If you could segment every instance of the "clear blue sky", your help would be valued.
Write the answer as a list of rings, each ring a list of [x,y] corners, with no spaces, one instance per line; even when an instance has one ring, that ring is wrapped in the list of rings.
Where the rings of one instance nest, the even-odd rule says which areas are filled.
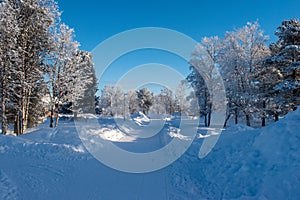
[[[215,36],[213,35],[223,36],[225,32],[245,25],[247,21],[253,22],[257,19],[266,33],[271,36],[271,40],[276,40],[273,35],[274,31],[280,24],[283,19],[300,18],[300,0],[290,0],[286,1],[278,0],[220,0],[216,1],[210,0],[186,0],[182,1],[157,0],[96,0],[86,0],[82,1],[70,0],[58,0],[60,8],[63,12],[62,18],[70,27],[74,27],[76,32],[76,38],[81,44],[82,49],[90,51],[99,43],[109,37],[122,31],[129,29],[148,26],[155,27],[163,27],[176,30],[188,35],[196,40],[200,40],[204,36]]]
[[[217,0],[219,1],[208,0],[204,1],[200,0],[175,0],[171,1],[167,0],[107,0],[86,0],[82,1],[70,0],[58,0],[60,8],[63,12],[62,16],[62,20],[71,27],[75,28],[76,40],[80,42],[82,50],[92,51],[97,45],[106,39],[120,32],[130,29],[142,27],[162,27],[172,29],[183,33],[198,41],[205,36],[216,36],[223,37],[226,31],[231,31],[237,28],[244,26],[248,21],[253,22],[258,21],[265,33],[270,36],[270,41],[273,42],[277,39],[274,35],[274,30],[280,25],[282,20],[293,18],[300,18],[300,0],[290,0],[286,1],[278,0]],[[170,58],[170,55],[158,53],[154,51],[147,51],[152,53],[152,57],[147,56],[147,52],[137,52],[135,55],[131,54],[126,58],[118,59],[101,80],[100,89],[105,85],[114,83],[129,69],[138,65],[150,62],[156,62],[170,65],[186,76],[189,73],[188,64],[177,58]]]

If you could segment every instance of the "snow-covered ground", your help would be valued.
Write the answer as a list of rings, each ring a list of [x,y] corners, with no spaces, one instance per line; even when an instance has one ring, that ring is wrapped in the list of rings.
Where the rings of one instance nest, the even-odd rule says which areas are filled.
[[[72,118],[65,118],[61,120],[58,128],[52,129],[48,128],[48,121],[29,133],[20,137],[6,136],[0,136],[0,199],[118,199],[176,199],[197,199],[300,199],[300,130],[300,110],[289,114],[278,122],[261,129],[254,129],[240,125],[231,127],[224,131],[210,154],[201,160],[198,156],[200,147],[203,141],[207,136],[204,129],[199,129],[198,134],[191,146],[185,154],[170,166],[155,172],[138,174],[125,173],[109,168],[98,161],[87,151],[78,135]],[[179,131],[177,119],[169,119],[158,134],[149,138],[142,138],[138,141],[135,134],[129,135],[122,131],[122,127],[128,128],[127,124],[116,125],[113,119],[99,118],[100,126],[99,134],[101,138],[117,143],[119,147],[135,152],[144,152],[153,151],[161,148],[173,139],[185,140],[189,139]],[[133,121],[138,125],[146,126],[150,119],[140,115],[134,117]],[[93,116],[82,119],[87,121],[95,118]]]

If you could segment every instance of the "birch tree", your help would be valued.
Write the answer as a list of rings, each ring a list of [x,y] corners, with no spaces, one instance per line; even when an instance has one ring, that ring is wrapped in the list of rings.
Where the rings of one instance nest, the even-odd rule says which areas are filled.
[[[48,86],[49,95],[51,100],[51,112],[50,127],[57,126],[59,119],[59,113],[63,104],[71,104],[70,110],[76,117],[78,112],[95,112],[95,94],[97,90],[97,80],[95,74],[94,66],[92,62],[92,55],[88,52],[79,50],[79,43],[75,40],[74,29],[69,28],[66,24],[60,24],[55,35],[53,46],[53,50],[50,55],[50,62],[47,70],[49,79]],[[54,114],[56,118],[54,125]]]
[[[259,29],[259,23],[247,23],[247,25],[233,32],[227,32],[223,42],[223,48],[220,60],[219,62],[225,82],[228,96],[230,113],[234,113],[235,119],[235,123],[238,123],[239,116],[242,112],[246,118],[246,125],[250,126],[251,115],[259,109],[261,109],[256,107],[254,102],[258,99],[257,92],[255,89],[253,80],[255,72],[262,64],[262,60],[269,54],[269,51],[265,44],[267,37],[263,35],[263,31]]]
[[[213,67],[217,66],[221,43],[220,39],[217,37],[212,37],[210,38],[204,37],[200,43],[196,46],[194,51],[192,54],[192,58],[190,62],[191,66],[190,65],[191,72],[187,78],[188,82],[190,82],[195,92],[195,94],[198,99],[198,103],[200,115],[204,118],[204,126],[210,126],[211,115],[212,111],[212,95],[209,91],[209,86],[212,87],[218,86],[211,84],[214,78],[213,75]],[[212,66],[212,62],[215,64]]]
[[[17,61],[17,43],[16,39],[18,35],[19,30],[17,21],[15,17],[18,11],[15,7],[14,3],[10,1],[1,2],[0,7],[0,48],[1,72],[0,77],[1,81],[0,85],[1,89],[1,115],[2,135],[7,133],[8,120],[7,116],[8,112],[7,105],[9,102],[11,97],[14,92],[13,90],[14,86],[13,82],[12,77],[14,77],[13,72],[13,68]]]
[[[19,135],[25,132],[28,126],[29,114],[30,113],[38,112],[38,110],[31,110],[32,100],[34,98],[38,98],[38,96],[33,96],[34,90],[44,86],[43,77],[43,61],[49,49],[50,39],[48,31],[53,22],[52,7],[51,1],[41,0],[32,0],[26,1],[13,0],[9,1],[5,1],[1,4],[5,5],[7,9],[2,19],[2,28],[5,20],[9,20],[5,22],[13,24],[15,29],[9,31],[14,39],[10,43],[16,47],[4,52],[15,59],[7,59],[9,65],[13,66],[10,71],[11,74],[3,79],[8,85],[10,80],[12,86],[9,98],[10,111],[15,114],[14,121],[14,132]],[[5,94],[3,99],[7,99],[7,94]],[[9,21],[10,17],[14,21]],[[1,69],[5,71],[4,68]]]

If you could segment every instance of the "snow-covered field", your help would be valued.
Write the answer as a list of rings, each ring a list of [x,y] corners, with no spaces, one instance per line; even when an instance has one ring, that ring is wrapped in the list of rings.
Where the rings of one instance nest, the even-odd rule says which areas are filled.
[[[300,110],[289,114],[278,122],[262,129],[254,129],[239,125],[230,127],[223,132],[217,144],[209,155],[202,159],[198,158],[199,150],[205,137],[204,130],[199,130],[198,135],[186,153],[174,163],[164,169],[150,173],[134,174],[121,172],[110,168],[104,165],[97,160],[87,151],[78,135],[72,118],[62,119],[58,128],[54,129],[48,128],[48,121],[29,133],[20,137],[6,136],[0,136],[0,199],[110,199],[114,200],[121,199],[168,199],[172,200],[195,199],[300,199],[300,133],[299,129],[300,119]],[[101,138],[107,140],[118,143],[119,147],[132,151],[141,152],[153,151],[160,148],[167,142],[175,138],[182,140],[188,139],[176,128],[176,119],[169,120],[157,135],[148,139],[136,140],[134,135],[127,135],[118,128],[112,119],[99,118],[101,130],[99,132]],[[144,125],[150,121],[144,116],[137,116],[136,125]],[[90,121],[90,117],[84,120]]]

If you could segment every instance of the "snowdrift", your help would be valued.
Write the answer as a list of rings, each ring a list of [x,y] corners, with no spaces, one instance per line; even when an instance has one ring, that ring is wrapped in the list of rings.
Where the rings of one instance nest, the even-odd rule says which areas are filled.
[[[231,127],[223,132],[217,144],[209,155],[199,160],[198,155],[203,139],[198,136],[185,154],[169,167],[156,172],[145,174],[131,174],[119,172],[105,166],[91,156],[86,150],[78,136],[72,120],[65,120],[60,122],[60,127],[53,129],[48,128],[48,122],[29,133],[20,137],[4,136],[0,135],[0,199],[149,199],[188,199],[300,199],[300,133],[299,129],[300,119],[300,109],[289,114],[280,121],[262,129],[254,129],[240,125]],[[100,123],[103,128],[105,137],[117,142],[121,133],[117,133],[112,119],[99,119]],[[178,138],[179,130],[166,126],[161,133]],[[161,143],[153,136],[148,145],[149,147],[156,146],[160,148]],[[146,123],[147,119],[143,115],[135,116],[136,121]],[[119,141],[120,146],[132,143],[138,143],[138,141],[129,141],[123,142]],[[198,134],[206,135],[200,131]],[[145,147],[143,143],[139,148]],[[168,124],[172,125],[172,119]],[[147,140],[142,141],[146,144]]]
[[[223,132],[217,144],[209,155],[200,161],[197,157],[197,154],[201,145],[201,138],[195,141],[189,151],[172,166],[174,178],[171,184],[178,189],[171,199],[300,199],[300,133],[299,129],[300,121],[300,109],[289,114],[282,120],[267,127],[260,129],[255,129],[240,125],[234,126],[224,131]]]
[[[134,113],[132,116],[131,114],[131,118],[137,125],[141,126],[145,126],[149,124],[150,123],[150,119],[142,112],[138,112]]]

